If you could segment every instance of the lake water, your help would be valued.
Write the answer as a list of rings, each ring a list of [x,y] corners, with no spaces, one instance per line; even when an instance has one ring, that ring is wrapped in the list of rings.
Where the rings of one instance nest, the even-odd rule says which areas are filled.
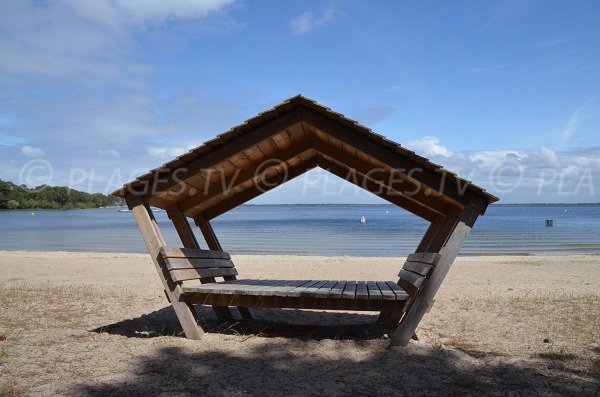
[[[240,207],[212,222],[225,250],[235,254],[346,255],[351,256],[401,256],[414,251],[427,226],[426,222],[392,205],[250,205]],[[556,254],[573,253],[600,254],[600,205],[546,205],[508,206],[492,205],[479,220],[462,250],[461,254]],[[128,252],[147,252],[131,213],[119,212],[115,209],[60,211],[45,210],[27,211],[0,211],[0,250]],[[181,245],[164,210],[155,214],[169,245]],[[544,219],[554,219],[554,227],[545,227]],[[361,216],[365,216],[367,222],[362,226],[359,221]]]

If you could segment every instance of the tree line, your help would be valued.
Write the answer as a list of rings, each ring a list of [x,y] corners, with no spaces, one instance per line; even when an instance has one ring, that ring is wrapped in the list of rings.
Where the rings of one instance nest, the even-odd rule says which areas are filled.
[[[106,206],[119,205],[123,205],[123,200],[118,197],[110,195],[104,195],[100,193],[87,193],[64,187],[54,187],[43,185],[31,189],[24,185],[17,185],[11,182],[0,180],[0,209],[72,209],[95,208]]]

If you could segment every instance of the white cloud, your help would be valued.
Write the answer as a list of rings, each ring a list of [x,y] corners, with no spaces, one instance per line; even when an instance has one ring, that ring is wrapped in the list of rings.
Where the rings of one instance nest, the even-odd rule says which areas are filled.
[[[21,153],[26,156],[35,158],[38,157],[45,157],[46,155],[42,149],[26,145],[21,148]]]
[[[140,81],[138,66],[131,58],[135,44],[134,29],[155,27],[172,20],[190,20],[202,18],[231,4],[234,0],[172,0],[168,1],[154,0],[99,0],[93,1],[61,0],[44,4],[22,1],[3,3],[0,25],[0,82],[17,83],[32,76],[46,79],[65,78],[74,79],[76,83],[94,84],[136,82]]]
[[[324,26],[331,21],[336,16],[336,12],[334,8],[328,8],[321,16],[316,16],[309,12],[305,12],[292,19],[289,24],[289,28],[291,32],[295,35],[301,35],[318,29]]]
[[[437,156],[448,157],[453,154],[450,150],[443,146],[439,144],[439,138],[431,136],[427,136],[420,139],[409,141],[403,144],[406,148],[414,151],[418,154],[428,157]]]
[[[44,159],[53,165],[55,184],[67,184],[71,170],[84,168],[92,183],[87,191],[105,191],[132,179],[156,165],[156,158],[149,156],[145,147],[155,145],[157,137],[169,135],[170,146],[185,148],[190,141],[196,145],[231,126],[229,121],[239,108],[239,102],[207,99],[192,91],[181,102],[182,92],[176,91],[168,98],[157,97],[153,86],[157,71],[143,56],[145,45],[157,51],[171,51],[173,47],[165,44],[165,39],[185,47],[187,40],[227,29],[231,20],[224,10],[234,0],[198,0],[150,1],[100,0],[96,1],[58,0],[50,2],[0,0],[0,139],[0,171],[5,179],[17,181],[26,156],[41,156],[44,151],[49,154]],[[151,152],[168,160],[182,151],[172,150]],[[20,149],[34,141],[37,148]],[[179,35],[180,29],[193,34]],[[100,185],[103,177],[109,187]],[[140,41],[142,34],[148,41]]]
[[[467,156],[468,161],[473,165],[478,167],[481,170],[491,170],[500,164],[506,161],[519,161],[523,157],[518,151],[512,150],[484,150],[475,152]]]
[[[405,146],[414,150],[417,154],[426,156],[433,162],[484,188],[501,198],[502,202],[600,202],[600,147],[555,150],[545,147],[537,149],[499,149],[464,151],[453,151],[443,146],[436,137],[426,137],[421,139],[409,142]]]
[[[580,106],[573,112],[564,126],[560,133],[561,143],[563,147],[567,145],[575,133],[576,131],[584,110],[584,106]]]
[[[83,16],[97,22],[114,24],[119,23],[140,23],[151,22],[160,23],[170,19],[191,19],[205,17],[210,13],[218,10],[234,2],[234,0],[171,0],[167,1],[161,0],[98,0],[92,1],[70,0],[62,0]]]

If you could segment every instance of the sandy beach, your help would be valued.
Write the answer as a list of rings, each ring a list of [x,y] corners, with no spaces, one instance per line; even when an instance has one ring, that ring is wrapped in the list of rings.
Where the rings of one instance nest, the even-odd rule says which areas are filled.
[[[0,252],[0,396],[26,395],[141,396],[240,395],[434,395],[438,394],[545,395],[593,395],[600,392],[600,256],[514,256],[462,257],[457,260],[417,332],[419,339],[405,348],[388,348],[387,330],[374,324],[376,313],[356,313],[279,310],[253,310],[257,320],[218,323],[210,309],[199,308],[203,324],[209,331],[201,341],[186,340],[163,293],[149,255],[46,252]],[[237,256],[233,259],[244,278],[383,279],[394,280],[404,258]]]

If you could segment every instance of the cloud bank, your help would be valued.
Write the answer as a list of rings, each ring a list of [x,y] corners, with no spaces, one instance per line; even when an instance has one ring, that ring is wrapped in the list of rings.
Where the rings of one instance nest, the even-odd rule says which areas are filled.
[[[319,29],[325,26],[333,20],[336,15],[336,11],[334,8],[330,8],[319,15],[315,15],[310,12],[305,12],[292,19],[289,24],[289,28],[293,35],[299,36]]]

